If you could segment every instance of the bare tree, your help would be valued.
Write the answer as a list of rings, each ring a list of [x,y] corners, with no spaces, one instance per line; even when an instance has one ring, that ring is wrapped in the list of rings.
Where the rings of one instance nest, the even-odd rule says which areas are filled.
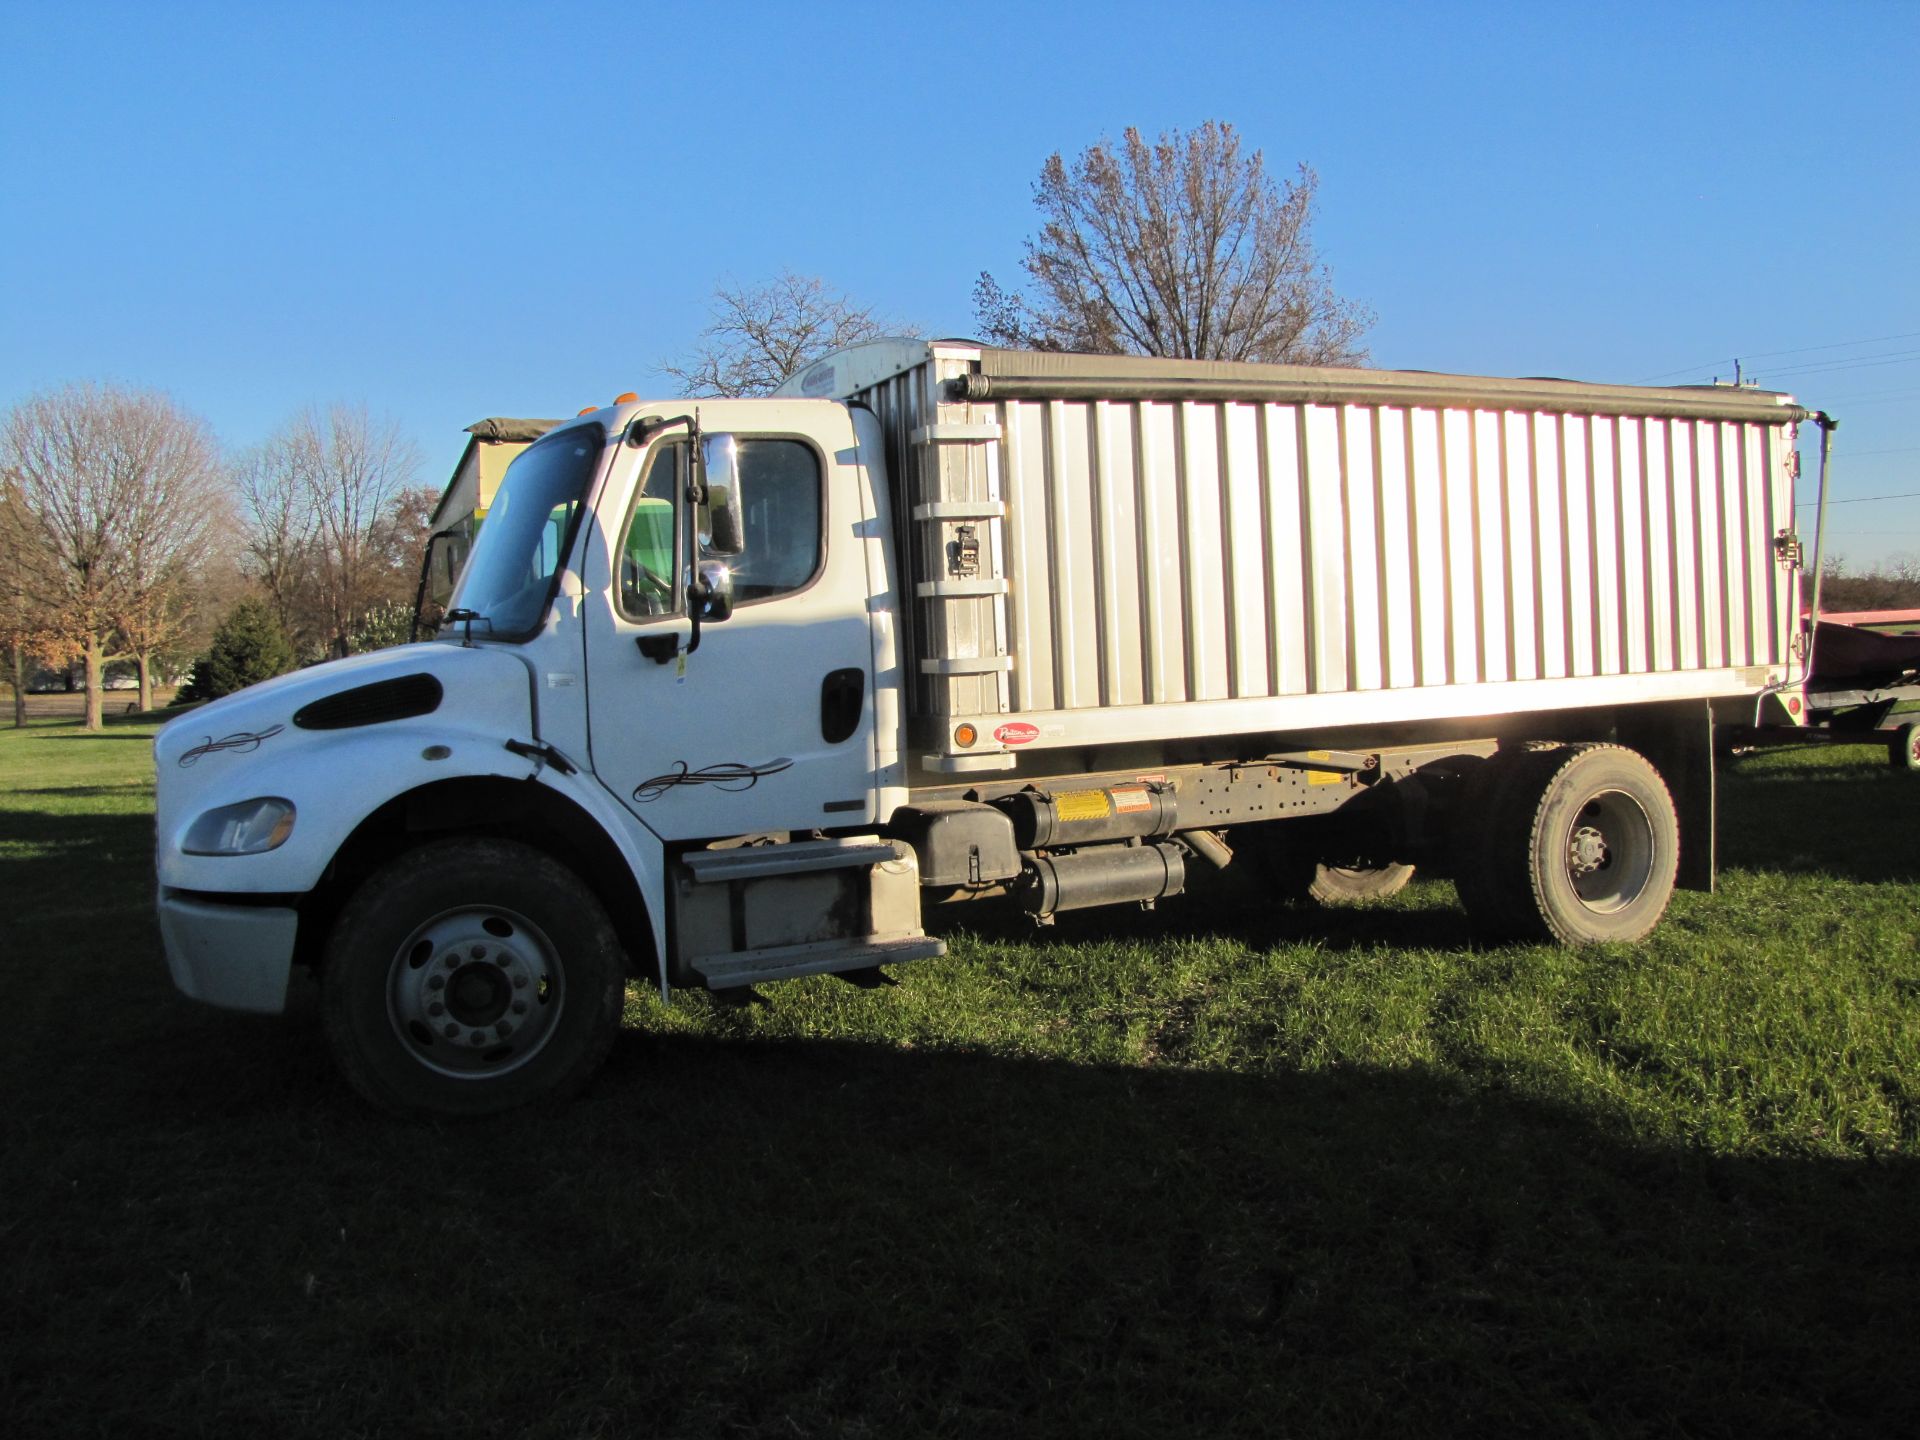
[[[263,589],[282,631],[299,647],[319,648],[325,627],[311,623],[318,607],[312,560],[316,530],[315,505],[305,486],[288,432],[242,455],[235,468],[235,483],[242,509],[242,567]]]
[[[355,627],[365,610],[382,599],[390,571],[394,501],[413,483],[421,464],[418,452],[392,419],[373,420],[363,407],[335,406],[322,414],[310,410],[297,417],[284,438],[283,452],[294,485],[310,506],[311,528],[309,552],[326,649],[335,656],[348,655]]]
[[[14,562],[24,570],[27,587],[51,623],[47,648],[85,662],[87,729],[101,726],[101,672],[124,623],[135,615],[159,617],[202,543],[219,476],[215,447],[204,423],[157,393],[78,385],[31,398],[12,410],[0,435],[0,460],[18,498],[20,520]]]
[[[907,329],[877,317],[872,307],[861,306],[820,279],[783,271],[776,280],[757,286],[716,285],[710,322],[690,355],[678,362],[662,362],[659,369],[679,380],[690,397],[764,396],[816,359],[835,350]]]
[[[1044,222],[1022,261],[1034,294],[1005,289],[984,271],[974,290],[976,319],[986,339],[1019,348],[1316,365],[1364,365],[1368,352],[1359,342],[1375,318],[1366,307],[1338,297],[1310,239],[1317,176],[1303,164],[1292,182],[1275,185],[1259,151],[1243,157],[1239,136],[1230,124],[1209,120],[1191,132],[1164,132],[1151,145],[1129,126],[1118,149],[1104,138],[1069,164],[1057,152],[1047,159],[1033,195]]]

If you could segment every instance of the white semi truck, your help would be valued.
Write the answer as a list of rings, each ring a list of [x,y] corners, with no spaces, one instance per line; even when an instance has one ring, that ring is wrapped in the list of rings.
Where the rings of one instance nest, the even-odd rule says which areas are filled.
[[[726,991],[823,971],[870,981],[881,966],[941,954],[922,917],[937,902],[994,899],[1033,915],[1176,895],[1193,867],[1239,865],[1327,901],[1389,893],[1418,865],[1449,875],[1484,933],[1574,943],[1638,940],[1658,922],[1675,884],[1710,889],[1714,871],[1713,722],[1793,723],[1805,672],[1793,514],[1797,425],[1820,417],[1773,393],[1019,353],[955,342],[880,341],[821,360],[767,399],[615,403],[552,430],[512,463],[435,639],[302,670],[182,716],[157,737],[159,919],[179,989],[218,1006],[275,1013],[316,976],[328,1039],[348,1079],[380,1106],[437,1113],[484,1113],[578,1087],[610,1048],[629,978]]]

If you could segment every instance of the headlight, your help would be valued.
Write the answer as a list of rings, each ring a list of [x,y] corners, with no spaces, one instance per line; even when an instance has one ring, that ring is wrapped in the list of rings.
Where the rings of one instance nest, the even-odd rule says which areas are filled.
[[[287,800],[276,798],[260,798],[222,807],[202,814],[191,826],[182,844],[185,854],[225,856],[263,853],[279,846],[289,837],[295,821],[295,807]]]

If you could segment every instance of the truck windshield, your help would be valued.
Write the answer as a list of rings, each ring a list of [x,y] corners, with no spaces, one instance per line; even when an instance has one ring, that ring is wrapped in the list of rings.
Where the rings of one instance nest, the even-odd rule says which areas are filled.
[[[568,550],[588,484],[605,445],[604,434],[596,424],[555,433],[536,442],[512,462],[480,525],[463,578],[453,597],[449,614],[470,611],[490,639],[525,640],[539,628],[555,589],[559,571]]]

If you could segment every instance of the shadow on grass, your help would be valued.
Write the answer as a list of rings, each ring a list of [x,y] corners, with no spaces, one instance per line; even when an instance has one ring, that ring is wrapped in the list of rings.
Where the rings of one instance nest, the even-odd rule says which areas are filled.
[[[0,867],[0,890],[6,894],[5,917],[17,940],[44,908],[68,909],[76,900],[97,899],[109,888],[133,884],[135,894],[150,894],[155,821],[145,807],[133,813],[68,813],[0,808],[0,849],[9,852]],[[46,791],[51,795],[125,799],[138,793],[133,787],[75,786]]]
[[[1825,874],[1870,883],[1910,883],[1920,878],[1920,776],[1859,766],[1741,767],[1721,777],[1719,830],[1721,865],[1750,869]]]
[[[1909,1338],[1920,1330],[1920,1165],[1908,1159],[1731,1158],[1638,1142],[1611,1119],[1417,1068],[1253,1075],[1089,1066],[895,1045],[624,1035],[599,1081],[573,1105],[455,1128],[391,1122],[366,1113],[334,1075],[315,1029],[208,1012],[172,996],[149,918],[70,927],[56,912],[141,894],[118,870],[149,865],[151,818],[0,813],[0,843],[35,853],[0,865],[12,942],[0,950],[13,1037],[0,1060],[0,1428],[6,1433],[630,1435],[1112,1435],[1557,1432],[1710,1435],[1903,1434],[1920,1403]],[[1270,912],[1256,921],[1355,945],[1466,944],[1463,915],[1429,908]],[[1729,786],[1729,846],[1776,867],[1805,832],[1740,810],[1762,787]],[[1837,826],[1867,801],[1846,789],[1794,798],[1800,811]],[[1150,933],[1207,933],[1225,914],[1166,909]],[[1059,927],[1062,942],[1099,937],[1098,913]]]
[[[42,1433],[82,1416],[102,1428],[264,1428],[272,1433],[1142,1435],[1515,1430],[1708,1435],[1894,1433],[1920,1400],[1907,1349],[1920,1321],[1912,1280],[1920,1255],[1915,1164],[1719,1158],[1637,1144],[1594,1118],[1416,1070],[1261,1076],[1091,1067],[833,1042],[766,1043],[626,1034],[594,1088],[567,1108],[446,1129],[372,1117],[332,1077],[314,1033],[180,1007],[147,1032],[47,1056],[8,1102],[5,1313],[11,1434]]]
[[[1105,943],[1133,944],[1185,939],[1226,939],[1256,948],[1306,942],[1332,953],[1397,948],[1450,951],[1478,948],[1465,912],[1455,905],[1378,904],[1329,909],[1309,902],[1271,902],[1231,877],[1201,875],[1193,892],[1164,901],[1151,911],[1125,905],[1060,914],[1051,925],[1037,925],[1017,911],[959,904],[928,912],[928,929],[939,934],[969,933],[988,939],[1046,948]]]

